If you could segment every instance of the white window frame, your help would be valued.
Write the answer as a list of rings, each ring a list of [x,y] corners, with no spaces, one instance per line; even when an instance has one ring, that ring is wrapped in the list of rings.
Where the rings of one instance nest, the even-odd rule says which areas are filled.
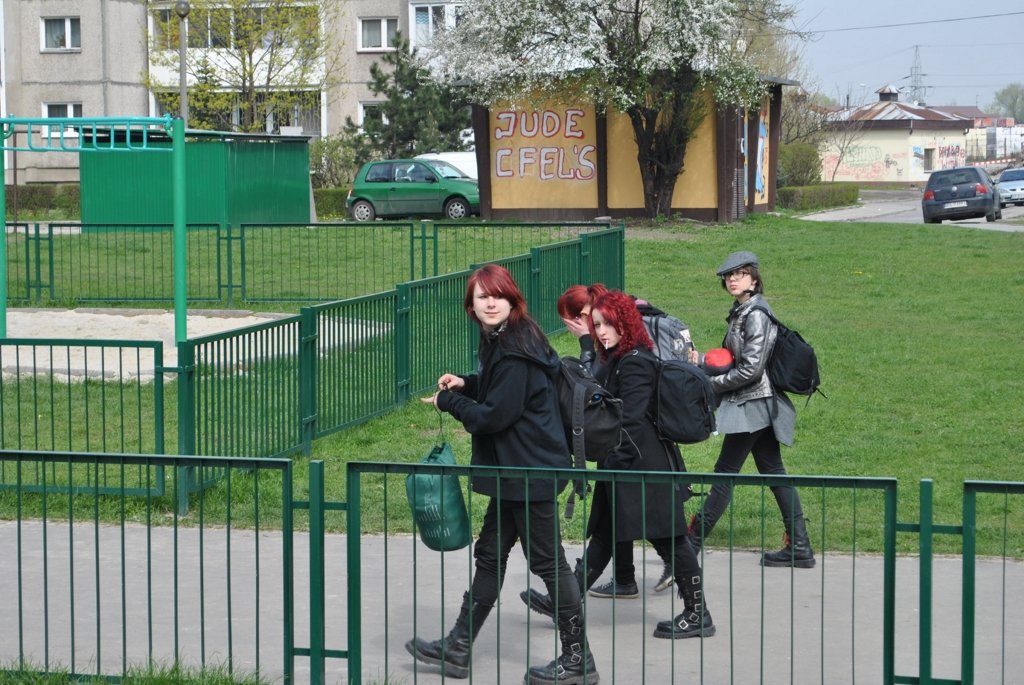
[[[410,26],[409,35],[410,47],[423,47],[429,45],[437,26],[434,20],[435,11],[442,15],[440,18],[446,28],[456,26],[459,12],[465,4],[460,2],[455,3],[449,2],[431,2],[425,3],[410,4]],[[428,18],[425,36],[421,36],[419,26],[416,22],[417,15],[421,10],[426,11]]]
[[[79,16],[57,16],[55,17],[40,17],[40,52],[81,52],[81,21]],[[64,35],[65,39],[68,44],[62,47],[51,47],[47,45],[47,22],[54,22],[57,21],[63,21],[64,25]],[[78,45],[70,45],[74,34],[72,31],[73,22],[77,23],[78,27],[77,35],[78,39]]]
[[[373,17],[369,18],[360,18],[357,33],[358,34],[357,41],[358,44],[357,51],[362,52],[379,52],[394,51],[396,46],[389,43],[390,37],[390,33],[388,29],[388,24],[393,21],[397,32],[398,29],[398,17]],[[381,45],[377,46],[364,46],[362,42],[364,33],[364,24],[369,23],[378,23],[381,37]]]
[[[84,113],[82,102],[44,102],[41,107],[43,119],[56,118],[82,118]],[[52,116],[49,108],[63,106],[70,113],[60,117]],[[63,137],[68,138],[78,136],[78,129],[71,127],[64,128]],[[54,129],[52,135],[56,135],[56,129]]]
[[[366,118],[367,111],[383,106],[384,102],[380,101],[360,101],[358,108],[358,122],[361,131]],[[385,126],[388,122],[386,117],[382,111],[381,113],[382,120]]]

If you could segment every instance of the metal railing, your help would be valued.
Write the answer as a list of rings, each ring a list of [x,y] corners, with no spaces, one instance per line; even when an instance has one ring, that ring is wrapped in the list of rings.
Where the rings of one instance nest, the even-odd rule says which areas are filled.
[[[465,269],[470,264],[525,253],[536,246],[576,239],[610,225],[606,223],[510,224],[405,222],[291,224],[187,225],[185,235],[188,288],[188,302],[233,306],[239,303],[280,302],[326,302],[394,289],[395,284]],[[83,302],[171,302],[174,297],[174,233],[172,225],[50,223],[21,223],[7,225],[7,283],[10,302],[43,305]]]
[[[323,462],[309,463],[308,501],[294,500],[291,460],[0,451],[0,465],[21,474],[75,472],[74,464],[138,469],[156,479],[156,467],[224,470],[224,486],[201,494],[199,505],[187,518],[175,514],[173,491],[135,501],[120,493],[104,494],[88,481],[72,495],[30,488],[27,476],[15,479],[20,488],[0,495],[0,543],[9,551],[7,571],[0,578],[0,664],[5,668],[115,677],[152,667],[225,668],[236,674],[256,673],[273,682],[435,682],[438,669],[414,662],[402,645],[415,635],[432,640],[448,633],[474,571],[472,547],[443,555],[426,549],[415,534],[404,488],[407,475],[428,473],[550,481],[580,476],[578,471],[349,462],[344,503],[326,499]],[[706,600],[718,632],[711,638],[672,641],[651,637],[653,624],[681,612],[683,603],[672,593],[653,593],[663,562],[645,545],[634,546],[640,599],[628,602],[586,598],[587,635],[602,682],[1007,684],[1024,668],[1024,654],[1014,646],[1024,627],[1021,513],[1024,483],[966,482],[963,527],[935,524],[929,520],[930,482],[921,483],[922,521],[898,523],[896,479],[587,471],[588,482],[634,482],[647,489],[669,481],[692,483],[698,491],[718,482],[734,485],[733,501],[701,553]],[[507,559],[503,595],[473,645],[470,682],[519,681],[528,665],[548,663],[559,651],[551,620],[528,611],[515,595],[530,587],[545,591],[516,547]],[[813,569],[765,568],[758,563],[763,550],[775,550],[781,529],[770,487],[796,485],[804,503],[817,563]],[[568,560],[586,555],[582,536],[589,498],[562,530]],[[936,558],[927,553],[931,534],[958,534],[965,536],[962,558]],[[465,493],[473,531],[477,531],[487,498]],[[899,532],[913,533],[922,553],[896,557]],[[959,603],[963,618],[949,616]]]
[[[159,456],[0,451],[0,468],[15,475],[16,488],[1,497],[0,535],[6,558],[0,586],[0,668],[18,671],[63,673],[73,678],[95,676],[117,679],[133,672],[179,667],[189,670],[215,669],[241,675],[259,674],[274,682],[293,683],[295,577],[293,543],[292,461],[280,459],[231,459]],[[73,474],[97,467],[142,473],[149,495],[129,498],[126,490],[106,494],[94,480],[80,480],[72,494],[26,487],[35,474]],[[187,517],[176,515],[173,479],[163,495],[155,482],[182,468],[224,471],[224,489],[200,494],[196,511]]]

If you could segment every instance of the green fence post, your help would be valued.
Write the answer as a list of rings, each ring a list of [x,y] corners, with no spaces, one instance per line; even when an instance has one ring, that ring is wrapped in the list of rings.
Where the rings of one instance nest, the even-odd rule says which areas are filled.
[[[524,296],[527,302],[532,304],[536,308],[541,292],[541,252],[539,248],[531,246],[530,251],[529,277]],[[535,311],[532,316],[536,317],[541,313]]]
[[[348,682],[352,685],[358,685],[361,681],[361,561],[360,534],[361,529],[360,512],[361,507],[360,494],[360,473],[354,468],[355,464],[349,461],[346,471],[346,541],[348,589],[347,603],[348,633]]]
[[[195,410],[194,387],[195,354],[193,341],[185,340],[177,342],[178,360],[177,376],[178,408],[178,454],[195,456]],[[188,513],[189,496],[191,492],[195,467],[188,466],[177,468],[178,485],[177,490],[177,509],[180,516]]]
[[[301,425],[301,442],[303,454],[311,455],[312,443],[317,431],[317,392],[318,324],[316,312],[313,308],[305,307],[300,310],[299,331],[299,409]]]
[[[325,581],[324,464],[322,460],[312,460],[309,465],[309,560],[310,606],[310,685],[323,685],[326,679],[325,654]]]
[[[932,606],[933,584],[933,480],[923,478],[920,483],[920,531],[919,535],[920,553],[919,620],[919,682],[923,685],[932,684]]]
[[[0,215],[5,229],[3,238],[0,242],[0,338],[7,338],[7,301],[8,297],[7,278],[7,266],[8,262],[7,249],[6,216],[6,199],[5,164],[0,153]],[[14,133],[14,126],[11,126],[11,133]]]
[[[976,534],[977,530],[976,519],[976,491],[965,483],[963,497],[962,588],[962,609],[961,680],[964,685],[974,685],[974,675],[976,578]]]
[[[895,598],[897,515],[897,485],[893,484],[885,489],[884,503],[883,580],[884,587],[883,600],[883,685],[892,685],[895,681]]]
[[[395,361],[395,399],[396,405],[401,405],[408,401],[411,396],[411,332],[410,311],[411,289],[408,283],[396,284],[395,323],[395,345],[394,349]]]

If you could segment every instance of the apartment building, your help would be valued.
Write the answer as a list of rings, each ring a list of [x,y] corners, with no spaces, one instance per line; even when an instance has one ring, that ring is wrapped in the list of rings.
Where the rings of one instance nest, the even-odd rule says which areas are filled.
[[[173,91],[178,89],[177,35],[173,30],[173,2],[166,0],[0,0],[0,115],[12,117],[61,117],[160,116],[164,109],[145,84],[148,79]],[[337,0],[322,30],[330,51],[324,67],[332,69],[327,88],[320,90],[298,83],[288,87],[307,90],[306,103],[265,122],[266,133],[299,133],[312,136],[329,135],[342,130],[348,117],[361,124],[379,102],[367,86],[371,65],[394,48],[396,32],[401,31],[421,51],[437,28],[455,23],[461,2],[393,0]],[[5,161],[8,183],[62,182],[78,180],[78,158],[74,153],[9,153]],[[188,60],[215,53],[223,45],[209,13],[190,12],[187,31]]]
[[[142,82],[147,63],[145,3],[138,0],[0,0],[0,79],[2,86],[0,113],[7,117],[145,116],[149,114],[149,94]],[[78,180],[78,157],[72,153],[8,153],[5,163],[8,183],[65,182]]]

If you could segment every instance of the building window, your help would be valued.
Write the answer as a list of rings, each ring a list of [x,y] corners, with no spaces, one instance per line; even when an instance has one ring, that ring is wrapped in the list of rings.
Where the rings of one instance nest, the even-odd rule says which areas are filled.
[[[393,18],[360,19],[359,50],[390,49],[396,48],[395,39],[398,28],[398,18]]]
[[[423,46],[429,44],[435,32],[447,27],[453,27],[457,25],[461,15],[462,5],[458,4],[447,3],[443,4],[413,5],[412,9],[413,17],[412,46]]]
[[[373,120],[383,124],[387,124],[387,120],[379,103],[373,102],[359,103],[359,123],[361,127],[368,121]]]
[[[70,118],[75,117],[80,119],[83,115],[82,103],[48,103],[44,105],[44,114],[46,118]]]
[[[61,17],[59,18],[43,18],[41,26],[41,43],[43,51],[52,50],[81,50],[80,17]]]

